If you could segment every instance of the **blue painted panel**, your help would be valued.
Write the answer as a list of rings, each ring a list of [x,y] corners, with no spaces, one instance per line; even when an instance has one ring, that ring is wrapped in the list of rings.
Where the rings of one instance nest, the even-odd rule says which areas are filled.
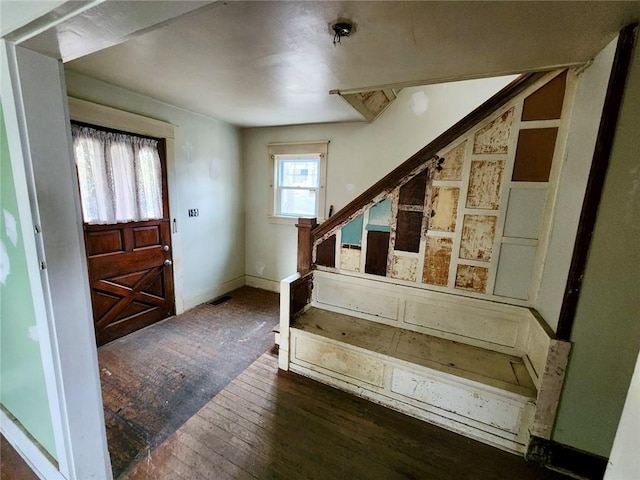
[[[363,219],[363,215],[361,214],[356,217],[343,227],[341,233],[341,240],[342,244],[361,245],[362,241]]]
[[[387,198],[382,201],[372,206],[369,211],[369,225],[367,229],[371,230],[370,226],[374,225],[381,226],[390,226],[392,217],[391,210],[392,204],[390,200]]]

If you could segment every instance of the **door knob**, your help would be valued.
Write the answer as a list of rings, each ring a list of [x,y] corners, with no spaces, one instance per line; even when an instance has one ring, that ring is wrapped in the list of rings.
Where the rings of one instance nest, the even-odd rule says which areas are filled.
[[[164,261],[164,266],[171,266],[172,264],[172,260],[168,259],[167,259],[165,260]]]
[[[168,252],[170,249],[171,248],[167,245],[165,245],[162,247],[163,251]]]

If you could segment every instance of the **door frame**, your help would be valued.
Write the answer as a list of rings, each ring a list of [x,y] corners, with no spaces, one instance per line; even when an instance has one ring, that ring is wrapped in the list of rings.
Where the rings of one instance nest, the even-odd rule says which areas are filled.
[[[179,314],[184,312],[184,304],[182,283],[182,269],[180,237],[178,232],[176,218],[171,216],[171,212],[176,212],[178,208],[176,195],[170,193],[176,191],[175,178],[175,126],[166,122],[76,98],[70,96],[68,100],[70,120],[114,130],[156,138],[164,140],[166,159],[166,181],[164,187],[163,195],[168,195],[169,212],[171,236],[174,283],[175,313]]]

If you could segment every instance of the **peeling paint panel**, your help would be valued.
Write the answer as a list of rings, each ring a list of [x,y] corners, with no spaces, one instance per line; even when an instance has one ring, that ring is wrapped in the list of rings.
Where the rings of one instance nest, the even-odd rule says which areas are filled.
[[[396,236],[394,248],[399,251],[412,252],[418,253],[420,243],[422,227],[423,213],[421,212],[400,210],[397,215]]]
[[[434,172],[434,180],[461,180],[467,142],[465,141],[443,155],[444,161],[441,165],[442,169]]]
[[[471,208],[488,209],[495,210],[499,209],[500,203],[500,194],[505,164],[505,161],[472,161],[466,207]]]
[[[416,281],[416,276],[418,260],[417,258],[407,257],[402,256],[394,255],[393,261],[392,272],[392,277],[398,279],[410,281]]]
[[[504,154],[508,153],[508,147],[514,113],[514,108],[510,109],[480,129],[475,133],[473,151],[474,154]]]
[[[475,215],[465,215],[463,225],[462,236],[460,248],[460,258],[474,260],[485,261],[487,262],[491,260],[492,251],[497,221],[497,216]]]
[[[524,100],[522,116],[522,121],[529,121],[559,119],[561,116],[565,91],[567,72],[565,71],[529,96]]]
[[[333,372],[379,387],[383,387],[384,363],[339,346],[294,335],[294,355],[297,359]]]
[[[316,264],[322,266],[334,268],[335,266],[336,237],[335,234],[329,237],[317,245],[316,254]]]
[[[345,246],[343,245],[341,249],[340,260],[340,269],[343,270],[358,272],[360,271],[361,251],[360,247],[350,246]]]
[[[433,187],[432,191],[431,208],[432,206],[431,217],[429,223],[429,230],[433,230],[451,232],[455,230],[457,215],[457,209],[460,190],[457,188]]]
[[[477,421],[508,432],[517,433],[520,427],[521,406],[513,402],[506,401],[497,396],[491,396],[479,395],[475,390],[450,383],[394,368],[391,383],[391,391],[406,397],[411,398],[466,417],[470,417]]]
[[[365,273],[383,276],[386,276],[387,259],[388,255],[390,234],[387,232],[369,231],[367,237],[367,244],[365,266]]]
[[[370,207],[369,213],[368,230],[374,230],[369,226],[384,226],[388,227],[391,225],[392,213],[392,203],[389,198],[385,198],[384,200]]]
[[[341,232],[341,241],[343,245],[347,244],[352,245],[361,245],[362,241],[363,219],[363,215],[361,214],[342,227]]]
[[[455,284],[455,287],[459,289],[468,290],[480,293],[485,293],[486,291],[488,276],[488,268],[466,265],[458,265]]]
[[[355,96],[357,98],[376,116],[384,110],[391,102],[387,97],[382,90],[375,90],[364,92],[356,93]]]
[[[518,139],[518,143],[515,158],[515,163],[512,177],[512,181],[544,182],[548,182],[555,146],[558,128],[541,128],[539,129],[529,129],[521,130]]]
[[[428,236],[426,244],[425,258],[423,272],[423,282],[429,284],[446,286],[448,282],[449,271],[452,252],[453,239],[440,237]]]
[[[426,187],[428,175],[426,170],[425,170],[410,180],[400,188],[399,197],[399,205],[424,205]]]

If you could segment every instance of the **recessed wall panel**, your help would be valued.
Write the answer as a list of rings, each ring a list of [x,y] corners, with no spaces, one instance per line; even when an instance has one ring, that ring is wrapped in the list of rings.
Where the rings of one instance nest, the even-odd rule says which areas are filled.
[[[502,244],[500,252],[494,294],[506,297],[527,300],[533,271],[536,251],[536,246],[508,244]]]

